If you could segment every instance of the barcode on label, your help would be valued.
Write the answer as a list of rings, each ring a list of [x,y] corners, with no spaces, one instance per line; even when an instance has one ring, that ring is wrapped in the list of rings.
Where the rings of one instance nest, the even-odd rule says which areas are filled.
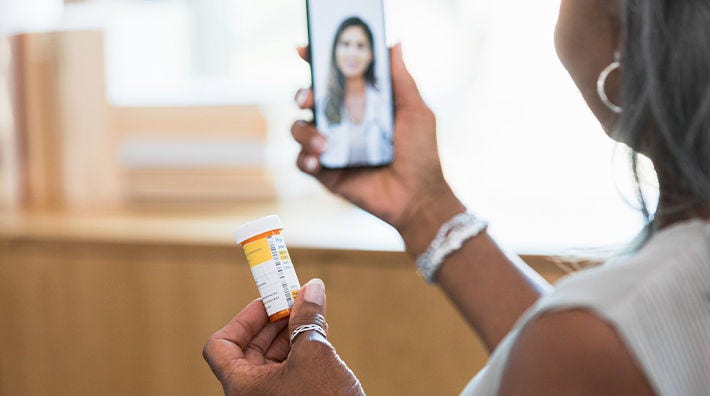
[[[293,306],[294,302],[283,270],[283,263],[280,259],[280,256],[276,244],[278,241],[278,239],[274,237],[268,237],[269,241],[269,245],[275,268],[276,268],[281,285],[284,297],[285,297],[289,307]]]

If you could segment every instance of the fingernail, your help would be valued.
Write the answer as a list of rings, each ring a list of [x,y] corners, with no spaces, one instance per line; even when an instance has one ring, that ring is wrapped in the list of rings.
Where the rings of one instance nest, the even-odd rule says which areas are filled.
[[[319,306],[323,306],[325,290],[325,286],[322,280],[315,277],[304,285],[305,290],[304,295],[304,300],[308,302],[313,303]]]
[[[312,156],[309,156],[305,158],[303,163],[304,167],[307,172],[312,173],[316,171],[319,164],[319,162],[317,158]]]
[[[327,142],[325,138],[321,136],[317,136],[311,139],[311,148],[318,152],[323,152],[325,151],[327,146]]]
[[[299,106],[303,106],[305,103],[307,99],[308,95],[308,93],[306,89],[300,89],[297,94],[296,99],[296,101]]]

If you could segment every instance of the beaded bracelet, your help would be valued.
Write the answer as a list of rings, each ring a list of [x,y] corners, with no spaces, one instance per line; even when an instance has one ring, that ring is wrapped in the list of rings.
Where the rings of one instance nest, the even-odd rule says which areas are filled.
[[[434,283],[436,274],[446,257],[461,248],[464,242],[478,235],[487,228],[488,224],[486,221],[469,212],[465,212],[457,215],[447,222],[442,225],[433,241],[431,243],[426,251],[416,258],[416,262],[419,275],[423,277],[428,283]]]

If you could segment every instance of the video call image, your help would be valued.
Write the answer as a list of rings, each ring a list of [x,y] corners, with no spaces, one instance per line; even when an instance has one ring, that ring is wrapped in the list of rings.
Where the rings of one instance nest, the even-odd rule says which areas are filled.
[[[309,0],[309,23],[317,128],[328,140],[327,150],[321,157],[322,166],[329,168],[336,168],[385,165],[391,162],[393,154],[393,111],[388,50],[385,43],[383,17],[380,0],[372,0],[360,2],[321,0]]]

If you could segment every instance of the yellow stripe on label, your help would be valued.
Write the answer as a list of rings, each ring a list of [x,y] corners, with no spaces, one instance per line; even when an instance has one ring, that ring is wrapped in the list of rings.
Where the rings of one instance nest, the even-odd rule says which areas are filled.
[[[251,267],[264,263],[273,259],[267,239],[263,238],[247,244],[244,247],[244,251],[248,262]]]

